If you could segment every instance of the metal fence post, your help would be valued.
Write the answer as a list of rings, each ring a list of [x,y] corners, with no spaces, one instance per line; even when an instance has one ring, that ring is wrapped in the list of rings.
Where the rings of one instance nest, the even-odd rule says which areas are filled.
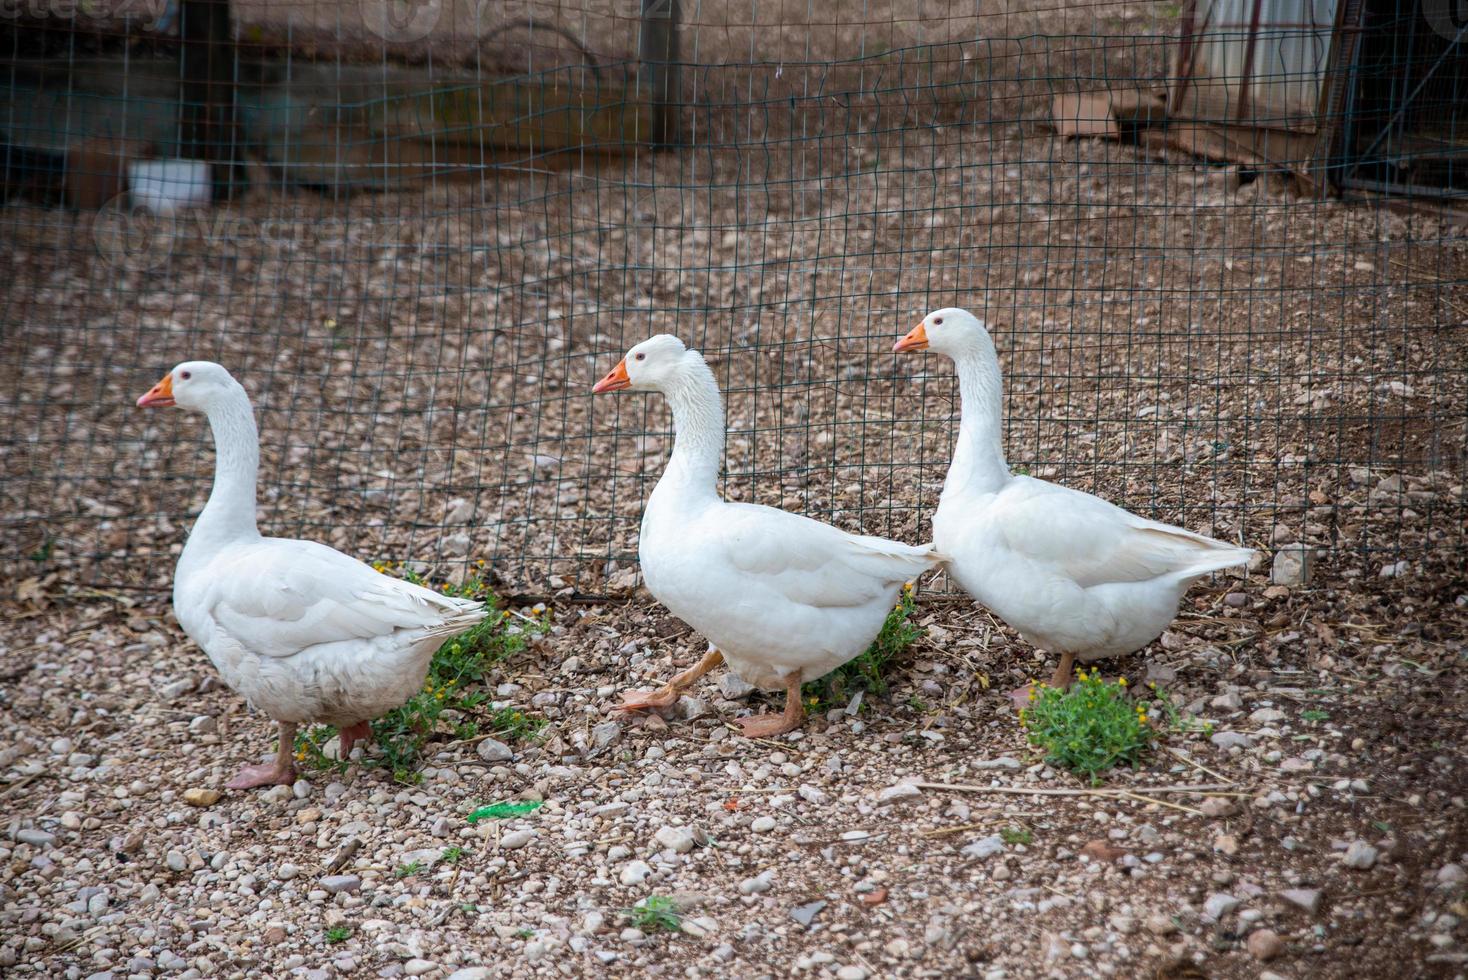
[[[182,155],[210,162],[214,200],[227,200],[244,188],[247,180],[235,110],[235,50],[229,0],[182,0],[180,29],[183,88]]]
[[[641,16],[638,52],[640,88],[644,95],[652,100],[654,106],[653,141],[660,144],[671,145],[679,142],[680,89],[679,82],[679,45],[678,26],[680,19],[680,0],[641,0]]]

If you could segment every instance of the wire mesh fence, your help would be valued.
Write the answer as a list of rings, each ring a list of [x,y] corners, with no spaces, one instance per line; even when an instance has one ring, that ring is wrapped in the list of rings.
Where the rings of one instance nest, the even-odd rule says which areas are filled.
[[[367,559],[418,562],[451,579],[482,562],[506,591],[605,595],[634,585],[637,515],[672,443],[666,407],[652,398],[591,398],[589,387],[635,341],[669,331],[706,352],[727,393],[729,428],[724,493],[909,541],[925,536],[957,427],[956,385],[945,363],[893,357],[889,347],[929,308],[964,305],[990,322],[1006,375],[1006,443],[1011,464],[1173,523],[1266,548],[1296,544],[1320,551],[1340,580],[1415,570],[1456,576],[1463,568],[1468,236],[1461,206],[1463,50],[1419,10],[1425,41],[1381,46],[1371,4],[1308,4],[1309,29],[1254,31],[1224,4],[984,8],[974,4],[606,4],[138,3],[115,8],[7,8],[0,32],[4,255],[0,558],[12,574],[111,589],[165,590],[186,525],[208,494],[213,454],[202,418],[138,412],[132,400],[181,359],[219,359],[252,393],[262,428],[261,518],[265,533],[318,538]],[[1059,97],[1107,93],[1104,112],[1067,119]]]

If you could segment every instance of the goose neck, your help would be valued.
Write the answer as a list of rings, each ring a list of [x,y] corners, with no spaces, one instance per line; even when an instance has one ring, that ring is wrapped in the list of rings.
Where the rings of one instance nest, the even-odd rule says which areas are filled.
[[[674,448],[660,485],[679,488],[683,494],[716,496],[717,478],[724,446],[725,433],[723,404],[715,378],[701,357],[690,351],[689,370],[664,389],[673,415],[675,434]]]
[[[189,544],[205,547],[239,539],[260,537],[256,521],[256,487],[259,464],[259,440],[252,407],[242,387],[217,400],[206,411],[216,449],[215,475],[211,493],[189,537]]]
[[[958,438],[945,490],[952,486],[979,493],[995,491],[1011,477],[1002,446],[1002,381],[996,357],[991,350],[970,352],[955,358],[961,398],[961,420]]]

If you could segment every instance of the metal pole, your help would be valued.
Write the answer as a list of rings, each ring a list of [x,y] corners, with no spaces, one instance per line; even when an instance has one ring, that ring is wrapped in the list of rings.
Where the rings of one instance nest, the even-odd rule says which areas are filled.
[[[679,142],[680,91],[679,76],[679,38],[680,0],[641,0],[641,15],[639,41],[640,89],[654,106],[653,139],[657,144],[674,145]]]
[[[246,185],[246,172],[240,158],[242,149],[237,130],[235,108],[234,44],[229,0],[182,0],[180,14],[182,94],[182,152],[184,156],[207,161],[211,164],[213,200],[227,200]]]

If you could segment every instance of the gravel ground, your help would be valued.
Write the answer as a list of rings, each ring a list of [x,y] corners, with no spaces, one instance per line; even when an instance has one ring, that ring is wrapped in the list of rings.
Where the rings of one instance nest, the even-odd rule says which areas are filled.
[[[1175,627],[1152,650],[1117,664],[1136,685],[1152,679],[1187,712],[1214,722],[1214,734],[1171,734],[1148,766],[1109,777],[1100,796],[1028,752],[1002,690],[1042,671],[1018,642],[967,603],[935,599],[919,607],[931,631],[894,673],[889,694],[812,718],[803,732],[765,743],[740,740],[726,723],[752,700],[728,680],[704,682],[663,719],[610,721],[615,690],[665,676],[700,650],[684,628],[649,601],[561,608],[555,631],[486,680],[497,698],[550,719],[539,745],[439,743],[420,786],[398,786],[377,768],[315,776],[266,792],[209,794],[243,762],[268,752],[266,723],[215,683],[205,661],[156,610],[96,600],[11,611],[5,631],[2,963],[17,976],[344,976],[660,975],[1261,977],[1458,976],[1464,971],[1465,797],[1463,777],[1462,604],[1417,607],[1418,629],[1385,628],[1377,616],[1418,598],[1331,588],[1273,589],[1259,575],[1197,587]],[[650,894],[675,898],[682,910],[682,932],[643,934],[622,911]],[[474,806],[506,799],[545,801],[530,816],[469,824]]]
[[[1468,969],[1463,667],[1468,264],[1462,228],[1437,217],[1297,198],[1283,183],[1098,141],[1062,142],[1042,126],[1050,92],[1079,86],[1053,75],[1157,79],[1164,63],[1151,7],[1108,5],[1123,45],[1026,36],[935,65],[880,58],[857,66],[746,67],[749,25],[725,24],[727,62],[694,72],[701,148],[343,202],[270,189],[175,230],[168,262],[112,264],[93,247],[96,219],[12,201],[0,208],[0,250],[8,269],[0,345],[0,516],[0,971],[35,977],[666,975],[801,976],[1462,977]],[[952,442],[955,390],[944,364],[886,353],[923,310],[953,301],[985,314],[1006,371],[1011,462],[1157,517],[1260,547],[1260,567],[1197,586],[1171,631],[1146,651],[1104,668],[1158,688],[1213,733],[1174,733],[1144,769],[1109,776],[1100,795],[1033,757],[1001,692],[1052,667],[939,579],[925,584],[919,615],[930,633],[895,666],[889,692],[811,719],[803,731],[766,742],[740,741],[725,723],[763,700],[710,678],[664,718],[613,720],[617,691],[664,679],[703,648],[636,585],[636,516],[670,446],[667,413],[649,399],[584,394],[630,343],[667,329],[706,349],[729,392],[728,493],[910,541],[923,537]],[[178,631],[163,598],[185,528],[206,494],[213,458],[200,420],[130,407],[172,362],[200,355],[227,361],[257,398],[264,446],[261,509],[267,532],[304,535],[455,580],[480,557],[514,603],[550,602],[557,627],[486,680],[494,698],[548,719],[539,743],[439,742],[418,786],[360,766],[268,792],[213,794],[239,766],[268,752],[267,733]],[[1076,10],[1006,5],[987,26],[1011,36],[1078,28]],[[678,900],[683,930],[643,934],[622,911],[650,894]],[[543,801],[529,816],[469,824],[475,805],[510,799]],[[1269,569],[1279,549],[1309,557],[1311,581],[1279,585]],[[844,57],[854,32],[811,15]]]

